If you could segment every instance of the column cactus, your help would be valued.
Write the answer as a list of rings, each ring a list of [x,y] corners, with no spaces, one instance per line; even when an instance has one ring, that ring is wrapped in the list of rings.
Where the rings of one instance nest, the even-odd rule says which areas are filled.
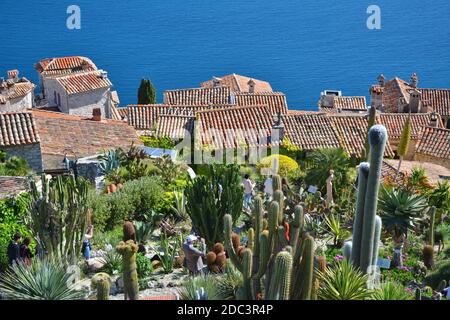
[[[253,228],[251,228],[248,230],[247,239],[247,248],[253,251],[254,247],[255,239],[255,232]]]
[[[252,267],[253,259],[252,250],[248,249],[244,249],[243,260],[243,272],[242,270],[243,278],[244,282],[242,287],[243,291],[243,296],[244,296],[246,300],[251,300],[254,298],[252,280]]]
[[[282,190],[281,177],[278,175],[273,175],[272,178],[272,184],[273,192],[277,191],[278,190]]]
[[[370,159],[370,163],[361,163],[359,167],[358,186],[358,192],[355,217],[353,228],[353,234],[351,254],[350,258],[353,265],[358,268],[364,273],[368,272],[369,267],[377,264],[378,252],[378,248],[381,231],[381,219],[376,215],[381,172],[384,152],[388,135],[385,127],[381,125],[375,125],[369,129]]]
[[[314,268],[314,259],[315,245],[314,240],[311,236],[307,236],[304,241],[302,258],[300,266],[295,276],[296,280],[295,287],[296,290],[292,292],[292,298],[299,300],[310,300],[312,291]]]
[[[239,258],[237,253],[233,245],[232,238],[232,219],[231,215],[227,214],[224,217],[224,229],[225,233],[224,238],[224,245],[229,257],[234,265],[242,274],[243,270],[243,266],[240,258]]]
[[[120,242],[116,247],[117,252],[122,255],[123,271],[123,277],[124,287],[125,299],[134,300],[139,300],[139,289],[137,269],[136,260],[136,254],[138,250],[138,246],[131,240],[125,242]]]
[[[271,279],[269,290],[267,294],[267,300],[288,300],[290,295],[291,280],[292,264],[292,255],[287,252],[279,252],[275,258],[275,262],[274,273]]]
[[[96,294],[97,300],[109,300],[110,286],[111,280],[110,276],[106,273],[96,273],[91,280],[91,287],[92,289],[96,289]]]
[[[430,217],[429,236],[429,244],[434,247],[435,241],[435,225],[436,207],[434,206],[432,206],[430,210]]]

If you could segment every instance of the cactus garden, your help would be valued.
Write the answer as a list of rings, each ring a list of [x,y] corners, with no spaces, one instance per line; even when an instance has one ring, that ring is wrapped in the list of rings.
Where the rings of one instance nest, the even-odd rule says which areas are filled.
[[[445,181],[434,184],[429,183],[423,171],[418,168],[398,182],[382,178],[383,157],[388,133],[382,125],[374,125],[368,133],[369,155],[358,159],[350,158],[341,149],[318,150],[308,154],[295,150],[284,150],[282,168],[277,168],[277,154],[256,165],[219,164],[188,166],[168,158],[150,159],[133,147],[129,151],[111,150],[99,159],[105,178],[104,187],[96,190],[89,181],[74,175],[51,177],[43,175],[39,180],[31,179],[28,193],[0,201],[0,250],[1,258],[0,293],[2,299],[26,299],[145,300],[162,297],[184,300],[446,300],[450,277],[450,184]],[[17,261],[11,264],[5,259],[8,243],[17,232],[31,240],[29,247],[33,254],[29,262]],[[243,184],[244,176],[255,184],[249,202]],[[264,169],[274,169],[268,175]],[[196,176],[187,173],[190,168]]]

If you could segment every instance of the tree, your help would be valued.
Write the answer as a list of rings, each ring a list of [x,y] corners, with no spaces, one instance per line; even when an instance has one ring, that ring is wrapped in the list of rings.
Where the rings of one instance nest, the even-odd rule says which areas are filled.
[[[397,152],[400,158],[399,161],[396,177],[395,182],[400,172],[401,165],[403,158],[407,153],[411,140],[411,133],[412,129],[411,124],[411,113],[409,113],[408,117],[405,123],[402,131],[401,138],[398,148]]]
[[[156,92],[152,83],[149,79],[142,79],[141,82],[138,92],[138,104],[155,104],[156,102]]]

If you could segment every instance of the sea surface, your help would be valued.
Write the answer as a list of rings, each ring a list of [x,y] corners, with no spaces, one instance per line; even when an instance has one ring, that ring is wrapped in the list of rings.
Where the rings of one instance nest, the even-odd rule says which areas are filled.
[[[420,87],[450,87],[450,0],[444,0],[372,0],[368,1],[302,0],[131,0],[127,1],[105,0],[38,1],[34,0],[0,0],[0,76],[6,77],[6,70],[18,68],[22,74],[37,83],[37,76],[33,66],[41,58],[70,55],[81,55],[90,57],[98,67],[106,70],[121,98],[121,105],[136,103],[140,78],[149,77],[158,91],[158,100],[162,101],[162,91],[169,89],[198,87],[201,82],[217,76],[235,73],[269,81],[274,89],[286,93],[290,109],[316,109],[320,93],[324,89],[342,90],[344,95],[368,95],[370,85],[376,82],[377,74],[384,73],[388,79],[396,75],[408,81],[412,72],[418,73]],[[378,5],[381,10],[381,30],[371,30],[366,27],[368,5]],[[66,12],[69,5],[78,5],[81,10],[81,30],[69,30],[65,23],[69,16]]]

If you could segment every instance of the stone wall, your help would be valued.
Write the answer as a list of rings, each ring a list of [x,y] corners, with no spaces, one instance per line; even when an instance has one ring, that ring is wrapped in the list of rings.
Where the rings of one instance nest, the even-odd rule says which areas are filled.
[[[434,164],[440,165],[442,166],[450,169],[450,159],[445,159],[423,154],[415,154],[414,159],[416,161],[433,163]]]
[[[91,117],[93,112],[93,108],[101,108],[102,118],[111,118],[111,105],[110,92],[109,88],[107,89],[99,89],[84,93],[75,94],[68,97],[68,113],[70,114],[82,116]]]
[[[32,169],[37,173],[41,173],[43,169],[41,150],[40,143],[34,143],[36,144],[14,146],[10,147],[5,147],[1,149],[6,152],[8,158],[14,156],[24,158]]]
[[[417,139],[411,139],[408,150],[404,158],[404,160],[413,160],[414,158],[416,148],[416,144],[420,141]],[[391,139],[390,137],[389,142],[391,147],[393,151],[397,154],[398,146],[400,142],[400,139]]]

